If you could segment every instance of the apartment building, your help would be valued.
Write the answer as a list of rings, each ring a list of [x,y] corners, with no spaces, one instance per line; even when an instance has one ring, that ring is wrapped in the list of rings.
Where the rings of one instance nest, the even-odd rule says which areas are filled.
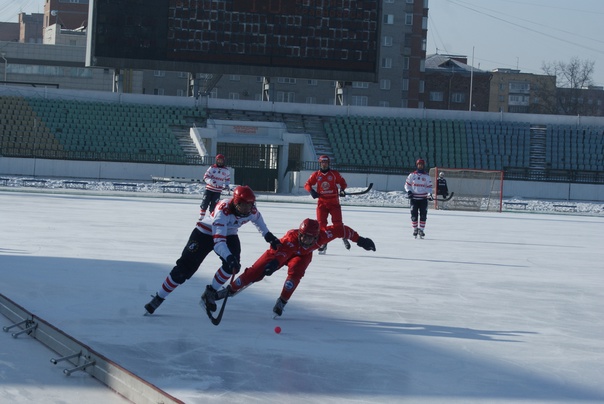
[[[543,114],[556,114],[556,77],[552,76],[523,73],[515,69],[508,69],[500,68],[492,70],[492,76],[490,88],[489,111],[494,112],[530,113]]]
[[[426,96],[425,107],[429,109],[488,111],[489,105],[489,92],[491,73],[486,71],[474,68],[468,65],[466,56],[459,55],[435,54],[426,56],[425,81],[425,87]]]

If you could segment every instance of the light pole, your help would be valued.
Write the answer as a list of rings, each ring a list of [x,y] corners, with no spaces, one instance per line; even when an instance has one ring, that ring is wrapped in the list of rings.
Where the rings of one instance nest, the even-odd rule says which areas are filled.
[[[4,83],[6,86],[7,78],[7,64],[8,62],[6,58],[5,57],[5,53],[3,52],[2,51],[1,56],[4,61]]]

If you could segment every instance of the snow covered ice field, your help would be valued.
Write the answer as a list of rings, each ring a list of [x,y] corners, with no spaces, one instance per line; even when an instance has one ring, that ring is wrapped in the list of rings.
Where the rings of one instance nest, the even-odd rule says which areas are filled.
[[[280,319],[274,320],[271,311],[286,275],[283,269],[229,300],[221,325],[212,325],[198,304],[199,296],[219,265],[218,257],[210,254],[194,277],[175,290],[153,316],[143,316],[144,307],[174,265],[197,219],[200,197],[128,192],[36,190],[0,187],[0,293],[168,393],[188,403],[546,403],[604,403],[604,269],[602,204],[593,204],[593,214],[577,215],[545,213],[478,213],[429,210],[425,240],[412,238],[408,208],[378,205],[403,205],[395,201],[368,206],[344,206],[344,222],[376,243],[377,252],[367,252],[355,245],[347,252],[339,239],[330,244],[326,256],[315,255],[306,275]],[[63,377],[61,365],[52,365],[48,359],[54,355],[29,337],[11,338],[8,333],[0,333],[0,402],[124,402],[116,393],[98,391],[100,385],[84,373]],[[316,213],[310,196],[283,198],[261,195],[257,204],[271,230],[278,236]],[[268,246],[251,224],[241,228],[243,266],[251,265]],[[278,335],[272,330],[278,325],[284,330]],[[373,191],[367,198],[380,199]]]

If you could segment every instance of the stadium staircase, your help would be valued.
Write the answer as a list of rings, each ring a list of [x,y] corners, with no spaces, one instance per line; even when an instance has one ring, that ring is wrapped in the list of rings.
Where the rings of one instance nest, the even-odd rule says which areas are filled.
[[[547,129],[546,125],[531,125],[530,130],[530,151],[529,168],[532,175],[540,175],[544,173],[546,168],[546,163]]]

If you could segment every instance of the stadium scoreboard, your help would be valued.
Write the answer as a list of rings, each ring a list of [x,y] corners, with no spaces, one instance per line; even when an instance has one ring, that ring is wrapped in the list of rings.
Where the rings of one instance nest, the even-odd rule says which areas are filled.
[[[352,81],[376,81],[379,62],[381,0],[90,0],[89,29],[86,62],[88,66],[99,67],[178,71],[196,73],[248,75]]]

